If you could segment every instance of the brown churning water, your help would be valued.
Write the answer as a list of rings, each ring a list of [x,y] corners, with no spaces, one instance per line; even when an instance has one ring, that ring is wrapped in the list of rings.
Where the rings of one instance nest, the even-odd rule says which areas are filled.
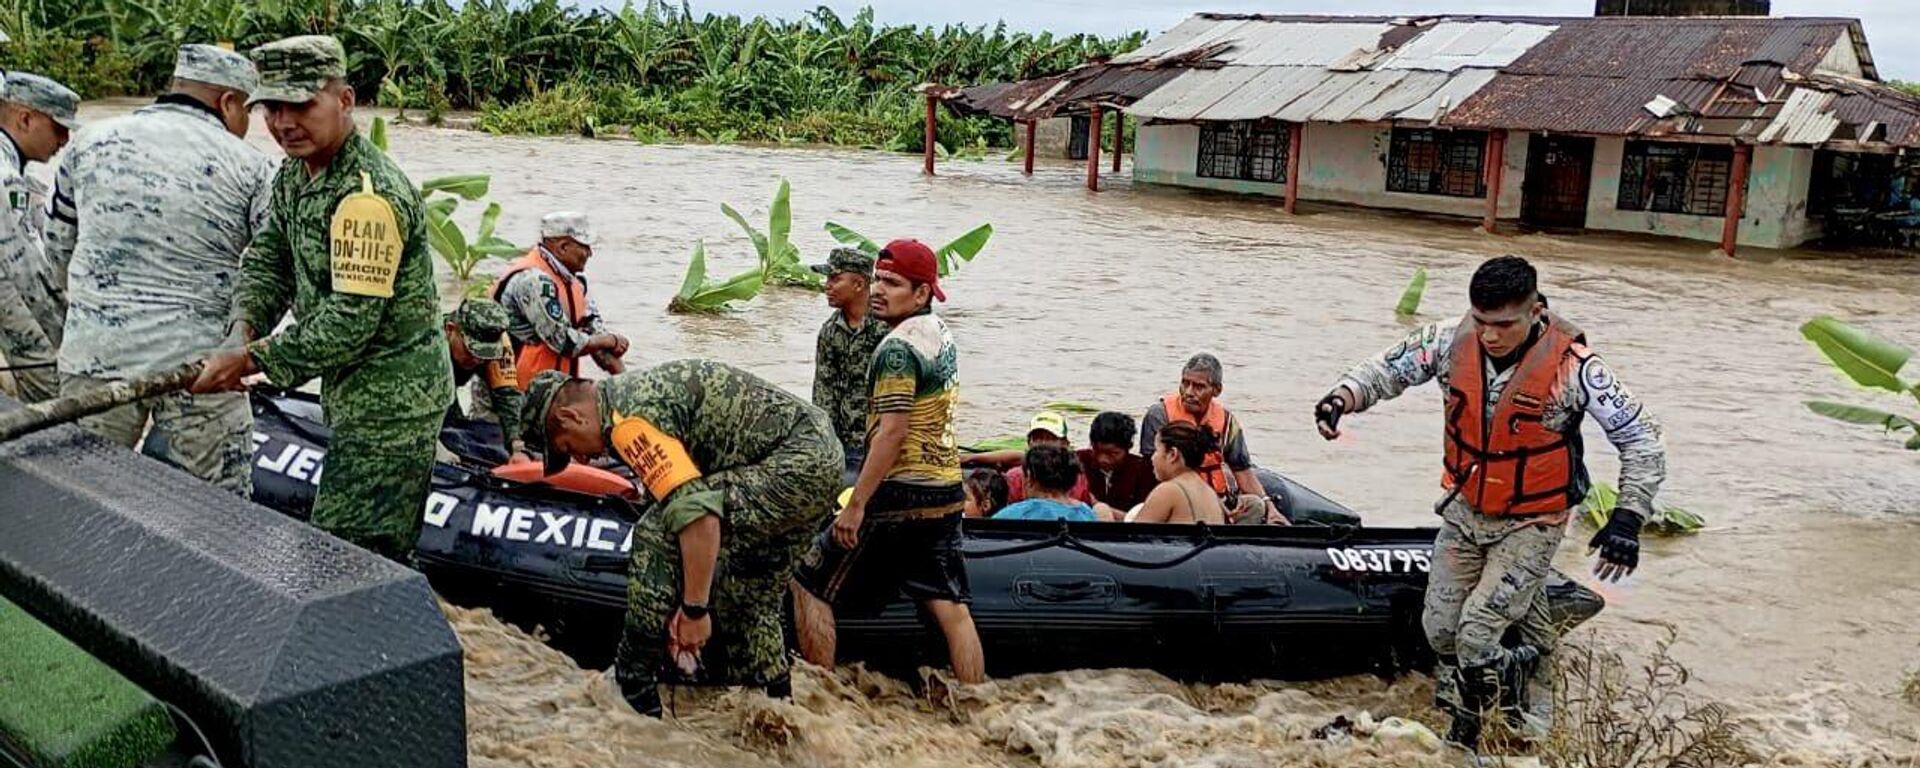
[[[1704,514],[1711,529],[1683,540],[1649,539],[1640,574],[1607,592],[1611,607],[1592,623],[1598,642],[1639,653],[1670,628],[1696,694],[1730,706],[1757,750],[1778,760],[1889,762],[1920,744],[1920,708],[1900,701],[1901,681],[1920,659],[1920,459],[1887,436],[1813,415],[1801,402],[1830,398],[1912,413],[1913,402],[1853,389],[1797,333],[1800,322],[1829,313],[1909,344],[1920,344],[1920,261],[1790,257],[1759,263],[1716,260],[1705,243],[1477,233],[1467,221],[1324,209],[1290,219],[1272,202],[1130,186],[1121,178],[1099,195],[1085,192],[1077,166],[1045,166],[1030,180],[1002,161],[946,163],[935,180],[918,176],[918,157],[853,151],[670,146],[396,128],[392,153],[416,180],[445,173],[491,171],[502,236],[524,245],[536,239],[538,217],[552,210],[588,211],[601,237],[588,270],[601,314],[633,340],[630,366],[701,355],[743,366],[799,393],[810,387],[814,334],[828,311],[821,296],[774,289],[739,314],[683,318],[663,313],[696,240],[707,241],[710,274],[730,274],[751,264],[751,244],[718,210],[725,201],[759,222],[781,177],[793,183],[794,238],[808,259],[823,261],[832,242],[820,226],[831,219],[880,240],[910,236],[938,243],[988,221],[998,230],[986,253],[947,281],[947,316],[961,347],[962,439],[1017,432],[1040,404],[1065,398],[1137,413],[1174,386],[1189,354],[1210,349],[1226,363],[1224,402],[1244,421],[1255,458],[1387,525],[1430,525],[1438,492],[1441,396],[1430,386],[1342,424],[1350,436],[1328,444],[1313,433],[1311,406],[1351,363],[1396,343],[1409,329],[1392,308],[1416,267],[1430,271],[1423,321],[1464,311],[1467,278],[1482,258],[1512,251],[1535,260],[1555,309],[1584,326],[1594,347],[1666,425],[1671,476],[1659,499]],[[659,725],[616,713],[609,691],[560,655],[476,611],[449,612],[468,649],[469,722],[476,765],[1033,765],[1097,765],[1440,764],[1417,746],[1362,739],[1344,747],[1300,739],[1337,714],[1430,716],[1425,683],[1351,679],[1310,686],[1182,686],[1145,672],[1077,672],[1000,681],[934,705],[895,682],[855,672],[802,672],[791,705],[744,693],[684,695],[679,722]],[[1594,477],[1611,482],[1618,465],[1603,437],[1587,430]],[[1560,557],[1561,568],[1584,573],[1586,533],[1574,529]],[[1071,424],[1076,443],[1085,443],[1086,419]]]

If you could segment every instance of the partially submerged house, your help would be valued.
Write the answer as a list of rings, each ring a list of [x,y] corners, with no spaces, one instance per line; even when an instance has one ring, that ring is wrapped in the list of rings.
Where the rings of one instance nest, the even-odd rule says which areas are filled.
[[[1791,247],[1820,236],[1835,214],[1887,210],[1910,169],[1905,153],[1920,146],[1920,100],[1881,82],[1859,22],[1850,19],[1743,17],[1535,17],[1437,16],[1416,18],[1199,14],[1125,55],[1038,80],[935,93],[955,110],[991,114],[1026,124],[1060,116],[1088,115],[1090,134],[1129,115],[1138,121],[1134,181],[1276,196],[1291,210],[1296,199],[1480,217],[1491,232],[1501,220],[1548,228],[1583,228],[1640,232],[1771,248]],[[1099,143],[1093,142],[1088,183],[1097,187]]]

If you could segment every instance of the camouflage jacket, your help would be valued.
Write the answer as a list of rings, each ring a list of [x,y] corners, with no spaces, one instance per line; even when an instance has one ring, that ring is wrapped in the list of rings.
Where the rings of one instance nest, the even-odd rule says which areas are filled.
[[[288,158],[274,178],[269,217],[244,257],[235,317],[262,334],[274,328],[289,310],[295,322],[282,332],[250,344],[253,359],[274,384],[289,388],[319,376],[327,420],[335,425],[353,421],[438,417],[452,401],[452,376],[418,190],[391,159],[356,132],[321,173],[310,177],[302,160]],[[391,204],[403,243],[389,298],[338,291],[333,281],[332,222],[343,199],[361,190],[363,173],[377,195]]]
[[[1662,428],[1600,358],[1578,344],[1564,386],[1544,410],[1543,427],[1555,431],[1577,430],[1579,420],[1590,414],[1619,452],[1621,462],[1617,506],[1650,518],[1653,513],[1652,500],[1667,476]],[[1340,382],[1356,393],[1359,401],[1350,405],[1359,412],[1430,380],[1437,380],[1445,400],[1457,320],[1425,325],[1391,348],[1353,368]],[[1497,402],[1518,365],[1491,374],[1484,389],[1488,407]]]
[[[841,312],[836,311],[819,329],[816,346],[815,373],[811,395],[812,403],[826,412],[844,449],[848,451],[862,451],[866,441],[866,419],[870,395],[868,377],[874,351],[889,331],[888,325],[868,313],[859,329],[851,327]]]
[[[239,278],[243,250],[265,219],[274,164],[266,155],[228,132],[211,109],[175,101],[155,104],[127,116],[89,125],[66,150],[57,172],[46,254],[57,275],[65,275],[68,305],[59,365],[63,373],[116,380],[154,371],[202,357],[223,342]]]
[[[9,339],[9,348],[56,350],[61,342],[64,307],[63,290],[43,251],[47,204],[46,185],[25,173],[25,162],[10,135],[0,130],[0,187],[6,195],[4,210],[0,210],[0,278],[0,328],[26,338]]]

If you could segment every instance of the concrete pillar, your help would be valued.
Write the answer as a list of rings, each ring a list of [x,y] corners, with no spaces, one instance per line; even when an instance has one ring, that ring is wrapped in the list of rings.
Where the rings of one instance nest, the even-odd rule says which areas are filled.
[[[1299,172],[1303,145],[1304,123],[1292,123],[1287,125],[1288,133],[1288,145],[1284,205],[1285,212],[1290,215],[1295,214],[1299,187]]]
[[[1113,144],[1111,170],[1114,174],[1118,174],[1122,169],[1122,157],[1124,153],[1124,133],[1125,117],[1124,112],[1115,110],[1113,120]]]
[[[1497,223],[1499,208],[1499,198],[1504,180],[1504,158],[1508,131],[1500,129],[1489,132],[1485,157],[1486,207],[1483,222],[1483,230],[1489,234],[1497,234]]]
[[[930,90],[926,97],[926,103],[924,137],[924,175],[930,176],[935,175],[936,133],[937,98]]]
[[[1102,122],[1102,109],[1098,103],[1091,105],[1088,133],[1087,188],[1092,191],[1098,191],[1099,186],[1100,161]]]
[[[1721,244],[1721,250],[1728,258],[1736,255],[1739,226],[1744,206],[1744,198],[1751,162],[1753,146],[1744,144],[1735,144]]]
[[[1029,119],[1025,123],[1023,173],[1029,176],[1033,173],[1035,162],[1037,119]]]

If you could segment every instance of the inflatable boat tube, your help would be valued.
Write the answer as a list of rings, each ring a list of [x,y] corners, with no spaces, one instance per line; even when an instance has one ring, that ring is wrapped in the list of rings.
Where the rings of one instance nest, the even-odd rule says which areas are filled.
[[[1096,667],[1147,667],[1188,679],[1313,678],[1363,671],[1419,668],[1431,662],[1418,621],[1435,532],[1432,528],[1371,528],[1354,525],[1226,526],[967,520],[963,529],[974,616],[993,674]],[[608,658],[625,602],[630,523],[648,510],[646,503],[519,483],[494,476],[481,458],[437,465],[416,554],[421,568],[450,600],[491,605],[509,617],[546,627],[561,647],[591,665]],[[307,505],[324,459],[325,428],[317,422],[318,407],[304,396],[255,396],[255,495],[260,502],[299,516]],[[944,647],[910,603],[901,598],[873,616],[845,617],[839,622],[841,655],[892,671],[944,660]],[[1275,473],[1262,478],[1295,511],[1323,520],[1358,520],[1357,514]],[[1597,594],[1557,575],[1550,592],[1557,617],[1569,625],[1589,618],[1604,605]],[[451,447],[498,445],[489,424],[449,423],[444,443]]]

